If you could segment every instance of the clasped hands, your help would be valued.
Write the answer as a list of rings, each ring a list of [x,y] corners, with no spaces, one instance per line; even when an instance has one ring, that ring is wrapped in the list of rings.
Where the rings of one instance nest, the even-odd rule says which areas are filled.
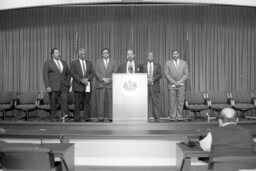
[[[88,81],[89,83],[88,78],[83,78],[85,79],[81,79],[81,81],[84,85],[88,85]]]
[[[109,84],[111,82],[111,78],[107,78],[103,77],[102,79],[105,84]]]
[[[179,87],[184,85],[184,83],[180,81],[177,81],[173,84],[177,87]]]

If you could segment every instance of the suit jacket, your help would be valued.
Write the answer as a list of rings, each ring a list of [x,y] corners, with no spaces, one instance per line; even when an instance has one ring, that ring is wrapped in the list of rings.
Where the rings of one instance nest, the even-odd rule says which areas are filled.
[[[251,133],[246,129],[240,126],[234,124],[230,124],[223,127],[220,127],[212,132],[212,143],[210,155],[210,160],[211,162],[214,157],[227,156],[249,156],[254,155],[253,140]]]
[[[115,60],[109,59],[107,70],[104,63],[104,59],[102,58],[96,61],[95,69],[96,83],[96,88],[112,88],[112,73],[116,73],[118,69],[118,67],[117,62]],[[103,78],[111,78],[111,82],[107,84],[103,82]]]
[[[119,66],[118,70],[118,73],[126,73],[127,69],[127,61],[123,63]],[[135,73],[141,73],[142,67],[141,69],[141,64],[139,64],[135,62]]]
[[[81,81],[82,78],[83,80],[83,74],[81,65],[79,59],[76,59],[78,60],[72,62],[70,69],[71,75],[73,78],[73,80],[72,87],[74,91],[82,92],[84,91],[86,87],[85,86]],[[94,72],[92,63],[90,61],[86,60],[86,69],[85,78],[89,79],[87,80],[91,82],[92,82],[94,76]],[[89,85],[91,86],[90,89],[92,88],[92,83]]]
[[[185,81],[187,78],[189,74],[187,63],[184,60],[180,59],[179,60],[179,65],[177,69],[174,63],[174,60],[170,60],[166,62],[165,69],[165,76],[168,82],[168,89],[174,88],[171,86],[177,81],[179,81],[185,83]]]
[[[70,86],[70,74],[68,66],[66,62],[62,60],[61,60],[63,67],[62,73],[61,74],[56,64],[52,58],[44,63],[43,72],[43,77],[44,83],[46,88],[51,87],[52,91],[58,91],[61,89],[63,89],[68,90]]]
[[[162,77],[161,65],[157,63],[154,62],[153,65],[153,85],[148,85],[151,86],[152,86],[154,92],[156,92],[160,93],[160,80]],[[148,73],[148,63],[146,63],[143,65],[142,72],[144,73]]]

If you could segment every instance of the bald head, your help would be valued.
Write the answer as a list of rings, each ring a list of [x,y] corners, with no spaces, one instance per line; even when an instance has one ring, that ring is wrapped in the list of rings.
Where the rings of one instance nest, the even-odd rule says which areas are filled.
[[[234,109],[230,108],[225,108],[223,109],[222,109],[220,117],[220,120],[224,123],[233,122],[237,122],[237,118],[236,111]]]

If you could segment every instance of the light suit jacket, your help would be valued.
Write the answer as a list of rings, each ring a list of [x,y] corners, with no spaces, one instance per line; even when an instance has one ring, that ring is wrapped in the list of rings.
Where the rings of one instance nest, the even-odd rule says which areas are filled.
[[[165,69],[165,76],[168,82],[168,89],[172,89],[173,88],[172,85],[173,84],[178,81],[185,83],[185,81],[188,77],[189,73],[187,64],[184,60],[180,59],[179,60],[179,66],[177,67],[175,66],[174,61],[175,60],[170,60],[166,62]]]
[[[112,88],[112,73],[116,73],[118,69],[118,66],[116,61],[112,59],[109,59],[108,65],[107,69],[106,69],[103,58],[96,60],[95,70],[96,82],[95,88]],[[111,82],[107,84],[103,82],[103,78],[111,78]]]

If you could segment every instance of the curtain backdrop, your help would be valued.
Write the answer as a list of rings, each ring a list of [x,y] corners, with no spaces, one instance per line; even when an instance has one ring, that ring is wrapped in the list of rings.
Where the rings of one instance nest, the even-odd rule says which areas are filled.
[[[170,51],[177,48],[181,54],[181,58],[185,59],[189,65],[190,72],[189,89],[197,91],[218,90],[255,90],[256,80],[255,76],[256,52],[255,44],[256,38],[256,9],[247,7],[183,5],[130,5],[87,6],[79,7],[51,7],[0,11],[0,91],[45,91],[42,77],[43,63],[50,58],[50,51],[54,46],[61,50],[62,58],[70,64],[73,59],[75,34],[78,33],[78,48],[86,47],[89,60],[94,64],[99,57],[101,49],[105,47],[110,48],[112,57],[120,63],[125,61],[125,53],[127,49],[134,49],[136,53],[136,61],[140,63],[146,62],[148,52],[152,51],[155,55],[155,61],[160,63],[163,71],[165,63],[170,57]],[[161,82],[161,93],[162,117],[167,116],[168,102],[167,83],[163,75]],[[92,99],[92,115],[95,116],[97,103],[93,92]]]

